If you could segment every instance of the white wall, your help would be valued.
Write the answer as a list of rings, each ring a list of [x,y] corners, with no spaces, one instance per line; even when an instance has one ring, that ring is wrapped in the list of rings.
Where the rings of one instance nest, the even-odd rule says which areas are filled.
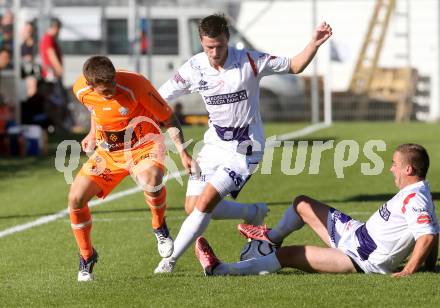
[[[243,1],[241,8],[237,26],[258,49],[280,55],[291,56],[301,51],[308,41],[312,32],[312,1],[299,1],[250,1]],[[344,62],[332,62],[332,90],[342,91],[347,90],[353,69],[370,21],[376,1],[372,0],[317,0],[317,21],[325,20],[333,27],[333,41],[344,58]],[[420,74],[431,76],[431,111],[428,119],[435,120],[440,119],[439,88],[439,29],[438,25],[439,5],[439,0],[409,0],[410,14],[410,44],[411,64],[419,70]],[[396,36],[396,32],[402,32],[405,28],[405,20],[400,17],[393,16],[387,35],[380,61],[380,66],[393,67],[398,67],[406,65],[405,61],[396,57],[396,53],[406,53],[405,40]],[[320,74],[324,74],[327,68],[328,54],[328,46],[319,51],[318,61]],[[406,11],[406,0],[397,0],[397,10]],[[309,75],[312,71],[311,66],[303,73]],[[257,17],[257,22],[249,23]]]

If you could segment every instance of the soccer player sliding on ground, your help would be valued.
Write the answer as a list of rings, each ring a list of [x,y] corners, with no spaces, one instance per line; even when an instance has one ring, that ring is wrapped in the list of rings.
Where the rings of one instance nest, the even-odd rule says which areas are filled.
[[[199,237],[196,242],[195,249],[196,255],[204,269],[206,275],[254,275],[275,272],[284,267],[290,267],[309,272],[332,273],[351,273],[356,272],[390,274],[411,254],[411,256],[402,270],[392,274],[396,277],[406,276],[415,273],[425,262],[425,269],[430,270],[434,269],[437,260],[439,227],[429,187],[425,179],[429,166],[429,158],[425,149],[416,143],[399,145],[394,153],[391,169],[396,187],[400,189],[395,196],[384,204],[364,223],[353,219],[349,216],[327,205],[306,196],[298,196],[286,211],[276,227],[272,230],[262,226],[239,225],[239,231],[248,238],[267,241],[275,245],[280,245],[286,236],[308,224],[328,247],[304,246],[288,246],[279,248],[277,252],[263,257],[235,263],[222,263],[216,256],[205,238]]]

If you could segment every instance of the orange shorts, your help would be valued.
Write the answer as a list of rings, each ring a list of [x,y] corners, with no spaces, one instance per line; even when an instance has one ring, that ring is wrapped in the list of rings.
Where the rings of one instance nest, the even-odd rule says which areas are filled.
[[[83,165],[77,176],[86,176],[92,179],[102,190],[102,191],[96,195],[100,198],[105,198],[113,189],[116,185],[124,179],[127,175],[131,174],[135,177],[140,173],[153,166],[159,167],[162,171],[164,170],[165,146],[157,143],[154,145],[148,145],[127,151],[119,151],[111,152],[98,148],[92,156]]]

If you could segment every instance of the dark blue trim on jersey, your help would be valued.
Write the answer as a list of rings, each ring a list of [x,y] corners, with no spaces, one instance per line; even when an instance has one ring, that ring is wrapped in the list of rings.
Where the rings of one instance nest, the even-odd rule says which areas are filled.
[[[355,233],[359,243],[359,247],[357,249],[359,255],[363,261],[368,260],[370,254],[376,250],[377,246],[377,245],[374,241],[369,234],[365,224],[364,224],[355,231]]]
[[[235,200],[238,196],[241,191],[245,185],[249,180],[251,178],[252,174],[248,176],[245,180],[241,187],[237,190],[233,191],[230,192],[231,197]]]
[[[214,127],[218,136],[221,140],[228,141],[236,140],[240,143],[244,141],[250,140],[249,133],[249,126],[241,127],[223,127],[213,124]]]

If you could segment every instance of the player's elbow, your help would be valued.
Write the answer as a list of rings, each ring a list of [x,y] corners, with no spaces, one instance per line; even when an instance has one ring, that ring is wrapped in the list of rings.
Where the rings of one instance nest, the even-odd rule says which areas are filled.
[[[290,59],[290,69],[289,73],[294,74],[298,74],[303,72],[306,66],[307,65],[304,65],[303,61],[302,61],[296,57],[294,57]]]
[[[298,74],[303,72],[304,71],[304,67],[300,67],[295,65],[291,65],[289,73],[292,74]]]

